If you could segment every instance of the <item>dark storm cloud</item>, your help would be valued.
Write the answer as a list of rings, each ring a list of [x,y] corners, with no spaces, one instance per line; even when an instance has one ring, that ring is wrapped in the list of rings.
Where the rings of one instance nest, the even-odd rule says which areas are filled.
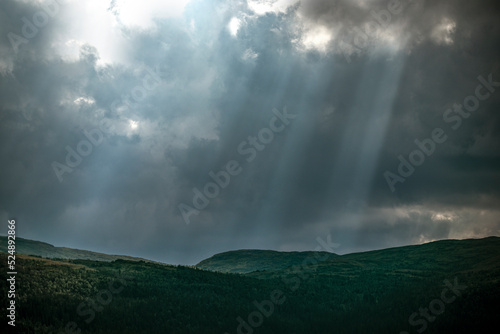
[[[386,247],[445,238],[475,237],[500,233],[497,212],[499,197],[499,92],[494,93],[455,131],[443,119],[444,112],[474,93],[480,76],[500,81],[498,7],[495,2],[439,1],[414,1],[389,18],[385,27],[372,25],[393,7],[389,1],[309,1],[286,8],[270,7],[267,13],[256,14],[245,2],[190,1],[181,17],[154,17],[152,26],[138,27],[118,21],[112,50],[83,39],[70,21],[85,5],[69,1],[17,54],[12,49],[6,33],[22,34],[22,16],[30,17],[41,8],[37,3],[7,1],[2,3],[0,81],[2,179],[0,217],[17,217],[20,235],[61,245],[118,253],[126,253],[174,263],[193,263],[217,252],[238,248],[315,249],[316,237],[330,234],[343,252]],[[399,155],[406,157],[416,148],[414,140],[427,138],[436,127],[443,128],[449,138],[392,193],[383,175],[388,170],[397,173]],[[239,161],[242,171],[186,225],[178,204],[193,205],[193,188],[201,189],[211,180],[209,173],[223,170],[230,160]],[[114,126],[71,173],[65,173],[60,183],[51,165],[55,161],[65,164],[67,145],[75,150],[87,131],[99,129],[103,120]],[[269,126],[275,108],[282,112],[284,108],[297,117],[248,163],[249,154],[238,153],[239,146]],[[138,102],[130,98],[153,72],[157,85]],[[120,6],[116,1],[109,16],[120,18]],[[67,45],[78,45],[78,53],[68,54]],[[229,22],[238,22],[231,31]]]

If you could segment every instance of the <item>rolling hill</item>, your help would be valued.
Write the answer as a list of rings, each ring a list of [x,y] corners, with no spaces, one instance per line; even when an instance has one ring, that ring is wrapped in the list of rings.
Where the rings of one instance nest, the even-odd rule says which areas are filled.
[[[314,252],[310,251],[300,252],[282,252],[266,250],[237,250],[217,254],[198,263],[196,267],[202,269],[227,273],[248,273],[256,271],[271,271],[283,269],[295,265],[299,265],[307,259],[317,259],[322,262],[328,258],[339,256],[335,254],[327,252]]]
[[[37,241],[16,237],[16,253],[18,254],[40,256],[38,257],[57,259],[82,259],[100,261],[114,261],[120,259],[134,261],[143,261],[152,262],[152,261],[141,258],[122,255],[112,255],[84,250],[62,247],[56,247],[48,243]],[[7,252],[7,236],[0,236],[0,252]]]
[[[379,333],[485,333],[496,326],[500,305],[500,237],[482,239],[446,240],[420,245],[341,255],[310,252],[236,251],[219,254],[201,262],[198,267],[175,266],[125,259],[99,261],[80,259],[55,260],[16,254],[17,283],[16,288],[17,314],[16,333],[50,333],[70,332],[95,333],[170,333],[174,334],[199,333],[263,333],[311,333],[324,334],[333,332],[344,334]],[[0,253],[0,280],[7,280],[7,253]],[[41,254],[51,245],[31,241],[29,251]],[[0,285],[0,305],[7,305],[7,284]],[[1,322],[1,332],[7,323]],[[225,273],[220,271],[245,273]]]

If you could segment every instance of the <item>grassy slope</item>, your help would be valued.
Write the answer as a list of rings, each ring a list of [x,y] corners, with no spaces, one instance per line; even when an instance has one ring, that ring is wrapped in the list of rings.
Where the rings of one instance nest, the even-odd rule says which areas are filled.
[[[382,269],[389,272],[393,275],[400,275],[414,277],[427,273],[428,271],[445,273],[451,268],[456,269],[462,268],[480,270],[482,266],[489,269],[500,263],[500,238],[495,237],[480,239],[456,240],[445,240],[419,245],[392,248],[373,251],[340,255],[324,252],[283,252],[256,250],[242,250],[220,253],[200,262],[196,267],[207,270],[222,272],[244,273],[256,277],[262,278],[279,277],[298,270],[305,271],[300,267],[303,261],[323,258],[314,265],[308,265],[305,270],[313,271],[318,274],[345,275],[358,275],[362,272]]]
[[[134,261],[145,261],[152,262],[141,258],[121,255],[111,255],[84,250],[81,250],[63,247],[56,247],[50,244],[42,242],[16,237],[16,254],[31,255],[47,258],[62,259],[83,259],[99,261],[112,261],[120,259]],[[7,236],[0,236],[0,252],[7,252]]]

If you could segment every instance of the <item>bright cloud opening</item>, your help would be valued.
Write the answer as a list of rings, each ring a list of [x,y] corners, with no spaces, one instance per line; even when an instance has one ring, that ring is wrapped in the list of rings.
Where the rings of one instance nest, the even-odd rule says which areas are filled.
[[[302,37],[302,44],[306,50],[317,50],[321,52],[327,52],[328,46],[332,38],[332,32],[325,27],[321,26],[313,27],[305,32]]]
[[[231,35],[235,37],[237,34],[241,26],[241,20],[235,17],[233,17],[229,23],[228,26],[229,31]]]
[[[264,15],[267,13],[274,12],[272,13],[286,12],[287,9],[298,2],[298,0],[248,0],[247,2],[249,9],[258,15]]]
[[[165,2],[160,0],[145,0],[141,1],[131,0],[116,0],[112,1],[89,0],[82,2],[72,1],[70,6],[61,6],[61,10],[65,10],[66,29],[57,36],[53,43],[64,60],[69,61],[74,61],[78,60],[81,45],[87,44],[96,48],[100,57],[98,61],[99,65],[118,63],[126,64],[130,62],[126,50],[128,43],[128,38],[124,32],[124,28],[132,28],[149,29],[155,25],[155,20],[182,16],[185,7],[191,0],[182,0]]]
[[[129,120],[129,127],[133,130],[137,129],[138,125],[139,122],[137,121]]]
[[[75,104],[80,105],[91,105],[95,104],[95,99],[91,97],[80,97],[74,100],[74,102]]]
[[[113,9],[119,19],[120,23],[130,26],[139,26],[144,28],[148,28],[154,24],[154,19],[159,18],[178,17],[182,15],[185,7],[191,0],[183,0],[169,1],[167,2],[159,0],[144,0],[140,1],[132,0],[115,0],[113,7]]]
[[[434,41],[439,44],[451,45],[454,41],[452,36],[456,28],[456,23],[448,18],[444,18],[432,31],[431,36]]]

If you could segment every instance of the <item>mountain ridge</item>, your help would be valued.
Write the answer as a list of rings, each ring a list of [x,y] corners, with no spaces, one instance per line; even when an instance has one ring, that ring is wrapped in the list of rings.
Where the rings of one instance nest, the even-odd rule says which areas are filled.
[[[58,247],[46,242],[16,237],[16,253],[26,255],[36,256],[44,258],[58,259],[87,260],[103,261],[108,262],[114,261],[119,259],[123,260],[151,262],[156,263],[162,263],[160,262],[154,261],[143,258],[125,255],[119,255],[109,254],[66,247]],[[7,243],[7,236],[0,236],[0,252],[8,252]]]
[[[295,266],[300,266],[305,261],[314,259],[315,265],[320,267],[334,264],[348,263],[353,266],[356,262],[362,261],[366,265],[377,258],[377,262],[392,261],[392,256],[400,256],[410,257],[415,252],[419,258],[426,252],[429,256],[434,255],[433,249],[437,247],[442,252],[445,248],[458,254],[455,248],[473,248],[475,243],[485,244],[498,242],[500,237],[493,236],[482,238],[458,239],[444,239],[416,245],[410,245],[374,250],[350,253],[340,255],[335,253],[323,251],[284,251],[253,249],[246,249],[232,250],[215,254],[199,262],[192,267],[199,269],[226,273],[249,274],[255,272],[279,272]],[[90,260],[110,262],[117,260],[142,261],[146,262],[170,265],[170,264],[127,255],[116,255],[65,247],[57,247],[45,242],[16,237],[16,253],[54,259],[77,260]],[[0,236],[0,252],[7,252],[7,236]],[[460,257],[466,256],[460,253]]]
[[[247,274],[254,273],[258,271],[272,271],[279,272],[287,269],[287,268],[300,266],[306,258],[316,258],[313,254],[326,254],[329,258],[316,262],[315,266],[320,267],[343,264],[353,266],[362,262],[365,266],[375,262],[393,262],[393,257],[405,257],[405,261],[409,261],[427,254],[427,261],[431,262],[440,258],[440,255],[434,254],[435,248],[439,248],[442,253],[445,250],[460,256],[466,260],[466,254],[460,249],[472,249],[478,245],[488,245],[495,246],[500,241],[500,237],[494,236],[484,238],[456,239],[446,239],[433,241],[426,243],[414,245],[410,245],[374,250],[350,253],[340,255],[328,252],[285,252],[244,249],[219,253],[199,262],[195,267],[202,269],[227,273],[234,273]],[[268,259],[258,259],[259,254],[279,254],[289,257],[296,254],[301,254],[301,256],[291,259],[280,265],[268,265],[257,268],[254,263],[264,262]],[[256,259],[251,259],[250,265],[245,266],[244,260],[248,260],[249,255],[253,255]]]

